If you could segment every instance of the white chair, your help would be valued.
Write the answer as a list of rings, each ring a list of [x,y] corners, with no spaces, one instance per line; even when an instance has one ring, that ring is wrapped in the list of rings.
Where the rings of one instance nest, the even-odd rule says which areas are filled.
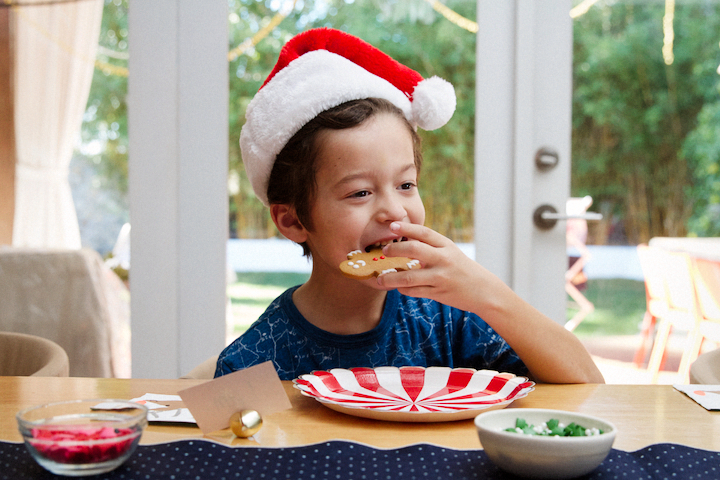
[[[0,376],[34,376],[57,377],[67,377],[69,372],[69,360],[65,351],[57,344],[47,339],[37,336],[11,332],[0,332]]]
[[[588,281],[584,271],[584,267],[591,257],[586,245],[588,228],[586,218],[569,218],[566,223],[566,243],[568,248],[576,249],[579,256],[571,256],[568,269],[565,275],[565,291],[574,301],[579,310],[564,326],[567,330],[572,331],[595,309],[594,304],[587,299],[580,291],[583,285]],[[587,196],[580,198],[569,198],[566,203],[566,214],[570,216],[584,216],[592,203],[592,197]]]
[[[720,262],[707,260],[696,257],[693,262],[694,272],[694,282],[700,317],[698,324],[692,333],[692,341],[688,348],[688,356],[691,362],[698,358],[705,340],[709,340],[720,344]]]
[[[662,267],[663,259],[663,252],[657,248],[642,244],[636,248],[643,273],[646,296],[646,308],[641,327],[641,342],[634,356],[634,362],[638,368],[645,364],[647,345],[649,341],[652,348],[652,336],[659,319],[666,316],[669,311],[669,302],[666,284],[664,278],[664,271]]]
[[[689,348],[693,341],[694,332],[700,320],[700,317],[694,285],[692,261],[688,253],[672,252],[650,246],[646,249],[652,252],[654,264],[657,269],[656,275],[660,275],[666,286],[667,310],[660,317],[648,365],[648,371],[651,376],[651,383],[657,383],[658,377],[665,355],[668,339],[671,332],[675,328],[688,332],[686,341],[687,345],[683,352],[678,371],[682,383],[687,383],[691,361]],[[647,275],[644,264],[641,256],[641,262],[644,274]]]

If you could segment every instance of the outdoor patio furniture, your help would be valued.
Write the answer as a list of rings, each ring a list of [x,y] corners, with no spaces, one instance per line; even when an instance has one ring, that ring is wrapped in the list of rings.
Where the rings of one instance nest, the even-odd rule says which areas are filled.
[[[665,306],[659,305],[657,311],[649,314],[654,318],[659,320],[647,369],[650,374],[651,383],[657,383],[659,372],[662,367],[669,336],[673,329],[677,329],[688,332],[686,341],[688,345],[683,351],[678,372],[682,381],[687,382],[690,365],[690,345],[692,341],[692,336],[700,317],[696,297],[693,276],[692,260],[689,254],[682,252],[671,252],[655,247],[647,246],[638,246],[638,251],[646,280],[646,285],[653,284],[653,288],[661,288],[654,283],[662,281],[665,289]],[[651,327],[645,326],[645,336]],[[657,299],[649,297],[649,302]],[[662,297],[661,292],[656,295]]]
[[[694,257],[693,261],[695,286],[700,318],[692,334],[692,341],[689,347],[688,355],[691,362],[696,359],[702,350],[705,339],[716,343],[720,342],[720,262]]]
[[[646,308],[641,327],[641,342],[634,356],[634,363],[639,367],[644,366],[648,341],[652,347],[652,335],[659,318],[666,316],[669,310],[669,303],[662,265],[662,256],[663,252],[656,248],[650,247],[644,243],[637,246],[637,251],[644,277],[646,296]]]

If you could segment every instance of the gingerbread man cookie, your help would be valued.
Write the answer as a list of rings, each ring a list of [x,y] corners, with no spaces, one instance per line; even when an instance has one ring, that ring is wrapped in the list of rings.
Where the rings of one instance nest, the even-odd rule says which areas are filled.
[[[405,257],[385,257],[382,252],[382,248],[373,249],[369,252],[363,252],[359,250],[348,253],[348,260],[343,262],[340,266],[342,273],[349,277],[362,280],[387,273],[421,268],[420,261]]]

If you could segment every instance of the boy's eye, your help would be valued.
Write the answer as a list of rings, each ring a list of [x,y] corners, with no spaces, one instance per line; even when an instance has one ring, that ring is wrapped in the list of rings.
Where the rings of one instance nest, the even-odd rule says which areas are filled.
[[[404,190],[408,190],[414,188],[415,186],[415,184],[411,182],[406,182],[401,185],[400,188]]]
[[[349,196],[352,198],[362,198],[367,196],[368,194],[369,196],[369,191],[363,190],[364,191],[359,191],[354,193]]]

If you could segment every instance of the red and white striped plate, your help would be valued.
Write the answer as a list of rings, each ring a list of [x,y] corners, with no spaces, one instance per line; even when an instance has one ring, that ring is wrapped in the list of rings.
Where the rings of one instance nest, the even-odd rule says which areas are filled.
[[[524,377],[488,370],[478,370],[467,368],[427,367],[380,367],[373,368],[332,369],[328,371],[318,371],[301,376],[294,380],[294,386],[307,396],[314,398],[329,408],[355,416],[384,420],[411,422],[439,422],[473,418],[481,411],[503,408],[516,399],[525,397],[533,390],[535,383]]]

